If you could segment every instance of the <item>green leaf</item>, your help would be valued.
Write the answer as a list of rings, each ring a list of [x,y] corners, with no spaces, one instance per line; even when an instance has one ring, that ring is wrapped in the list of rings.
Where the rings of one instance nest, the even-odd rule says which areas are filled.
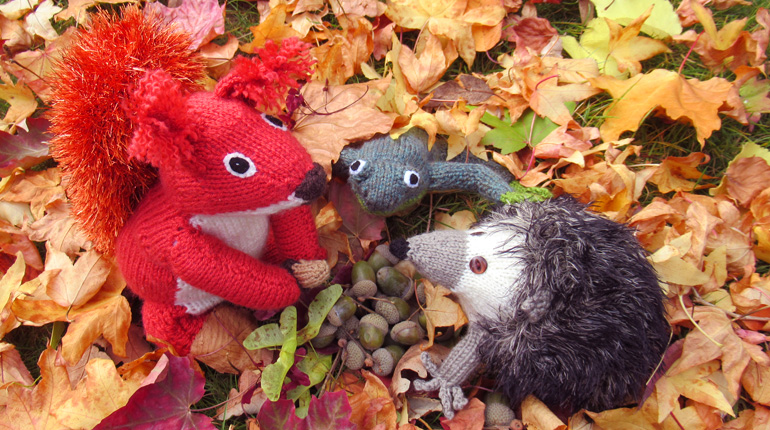
[[[244,341],[244,346],[248,349],[252,350],[266,348],[281,346],[284,342],[284,335],[278,325],[278,324],[273,323],[259,327],[247,336],[247,337]]]
[[[510,117],[506,111],[504,120],[485,112],[480,121],[493,128],[493,129],[486,133],[481,142],[484,145],[491,145],[501,150],[501,154],[507,154],[521,150],[529,144],[534,147],[542,141],[546,136],[560,126],[547,118],[542,118],[538,116],[532,110],[528,110],[525,114],[520,117],[516,123],[510,125]],[[577,106],[574,102],[567,102],[566,105],[572,114]]]
[[[309,402],[309,392],[310,388],[322,382],[331,369],[332,359],[331,355],[319,355],[314,351],[310,351],[304,359],[297,364],[297,368],[304,373],[308,375],[310,382],[310,386],[299,386],[287,392],[287,398],[293,400],[301,400],[306,397]],[[298,411],[306,412],[306,405],[300,404]],[[298,415],[303,416],[298,412]]]
[[[280,319],[280,330],[283,336],[284,341],[280,351],[278,360],[274,363],[269,365],[263,370],[261,383],[262,389],[270,401],[277,401],[280,396],[282,386],[288,372],[294,363],[294,356],[297,346],[297,309],[293,306],[288,306],[282,313]]]
[[[681,34],[682,30],[679,18],[669,0],[591,0],[595,7],[597,17],[604,18],[609,18],[618,23],[625,26],[640,16],[652,5],[655,5],[649,18],[642,27],[641,31],[655,38],[663,38]]]
[[[309,306],[308,311],[308,324],[298,332],[297,336],[299,345],[303,344],[317,336],[321,326],[330,310],[342,294],[342,288],[339,284],[335,284],[320,292],[314,299]]]

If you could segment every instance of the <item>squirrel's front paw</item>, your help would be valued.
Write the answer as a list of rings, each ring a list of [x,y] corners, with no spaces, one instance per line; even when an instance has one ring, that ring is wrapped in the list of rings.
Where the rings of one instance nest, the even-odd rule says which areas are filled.
[[[297,280],[300,286],[304,288],[314,288],[320,286],[329,278],[330,272],[330,268],[325,260],[300,260],[293,263],[290,267],[290,271]]]
[[[442,375],[439,368],[435,365],[427,352],[422,352],[421,357],[423,363],[430,374],[433,378],[427,381],[419,380],[414,381],[414,386],[417,391],[438,391],[442,406],[444,415],[449,419],[453,418],[455,411],[461,410],[467,405],[468,401],[463,392],[461,387],[458,383],[449,380]]]

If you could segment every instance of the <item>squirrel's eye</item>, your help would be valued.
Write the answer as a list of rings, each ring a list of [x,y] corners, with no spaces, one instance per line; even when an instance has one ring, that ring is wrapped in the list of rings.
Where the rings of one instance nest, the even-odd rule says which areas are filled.
[[[273,127],[281,130],[286,131],[287,129],[286,125],[277,117],[263,113],[262,115],[261,113],[262,118],[264,119],[266,123]]]
[[[419,185],[420,177],[418,173],[414,171],[407,170],[404,174],[404,182],[408,187],[413,188],[417,187]]]
[[[229,154],[224,157],[224,164],[228,172],[237,177],[242,178],[247,178],[255,174],[257,170],[255,165],[251,159],[244,155],[238,152]]]
[[[360,160],[355,160],[349,167],[349,171],[350,175],[356,175],[360,173],[363,169],[367,163],[365,160],[358,159]]]
[[[472,272],[476,274],[481,274],[485,272],[487,268],[487,261],[483,257],[477,256],[471,259],[469,266]]]

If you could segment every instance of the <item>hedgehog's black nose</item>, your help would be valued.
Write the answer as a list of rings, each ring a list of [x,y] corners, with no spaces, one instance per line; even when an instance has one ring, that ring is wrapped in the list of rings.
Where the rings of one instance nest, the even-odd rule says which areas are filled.
[[[389,248],[390,252],[396,257],[401,260],[406,259],[409,251],[409,245],[406,239],[402,238],[399,238],[392,241]]]

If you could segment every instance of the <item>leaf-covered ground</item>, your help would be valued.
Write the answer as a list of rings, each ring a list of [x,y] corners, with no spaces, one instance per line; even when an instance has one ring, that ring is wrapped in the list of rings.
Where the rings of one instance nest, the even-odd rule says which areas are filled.
[[[229,70],[233,56],[250,54],[270,40],[299,37],[313,44],[314,76],[301,91],[305,103],[295,112],[294,134],[328,171],[344,146],[380,133],[400,133],[414,126],[448,139],[450,158],[465,150],[503,165],[526,186],[545,186],[557,194],[570,193],[614,220],[634,226],[665,288],[673,339],[662,361],[666,372],[648,383],[643,404],[605,411],[582,411],[571,417],[559,417],[533,396],[522,404],[512,428],[758,429],[770,422],[770,274],[770,83],[767,79],[767,52],[770,28],[767,0],[444,0],[261,0],[257,1],[174,0],[146,5],[191,34],[192,44],[207,60],[210,85]],[[470,404],[450,421],[440,415],[437,397],[410,390],[410,380],[427,375],[418,355],[422,346],[441,357],[461,330],[466,318],[444,288],[421,281],[420,309],[413,297],[406,318],[424,316],[425,330],[386,373],[370,351],[355,350],[353,337],[321,346],[327,312],[347,313],[338,298],[350,295],[337,286],[308,293],[299,304],[278,315],[260,315],[260,329],[252,311],[218,307],[197,339],[191,357],[176,357],[146,341],[138,316],[139,306],[112,262],[92,249],[72,222],[61,172],[48,156],[48,77],[75,27],[87,25],[95,7],[118,9],[123,0],[14,0],[0,5],[3,118],[0,122],[0,250],[0,429],[208,428],[481,429],[485,411],[495,400],[485,394],[494,382],[480,377],[467,382]],[[321,243],[328,250],[334,283],[349,288],[351,264],[369,257],[378,244],[435,228],[462,228],[482,215],[489,205],[474,195],[437,194],[429,197],[412,212],[386,220],[364,214],[342,182],[332,178],[327,195],[314,204]],[[358,317],[373,312],[377,299],[350,300]],[[402,263],[398,274],[415,275]]]

